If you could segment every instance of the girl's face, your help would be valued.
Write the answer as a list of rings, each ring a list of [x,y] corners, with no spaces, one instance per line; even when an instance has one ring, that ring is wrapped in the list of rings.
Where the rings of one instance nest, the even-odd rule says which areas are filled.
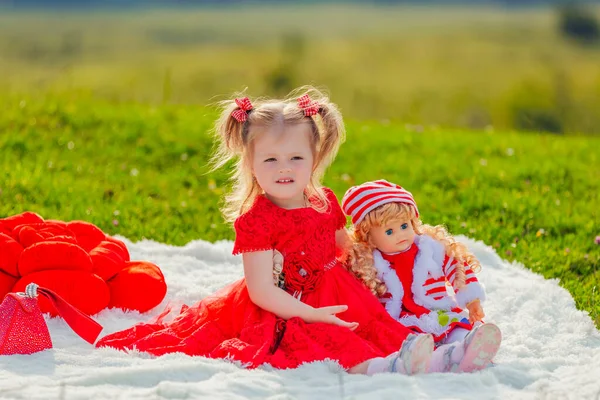
[[[260,186],[264,191],[268,199],[280,207],[289,209],[302,207],[306,206],[304,199],[304,190],[309,183],[312,172],[314,158],[309,138],[311,127],[307,124],[300,124],[285,127],[283,132],[273,129],[268,129],[258,134],[253,143],[252,171]]]
[[[372,244],[383,253],[395,253],[404,251],[410,248],[414,242],[415,234],[413,226],[410,218],[401,218],[399,219],[393,220],[381,226],[373,226],[370,230],[370,239]]]

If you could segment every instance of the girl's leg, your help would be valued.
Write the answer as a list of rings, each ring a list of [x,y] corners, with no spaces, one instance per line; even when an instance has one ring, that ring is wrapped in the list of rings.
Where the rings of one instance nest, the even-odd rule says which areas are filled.
[[[374,361],[378,360],[382,360],[385,358],[378,357],[380,358],[376,358],[369,360],[365,361],[353,367],[348,370],[348,373],[353,374],[364,374],[373,375],[368,373],[368,369],[371,364],[373,364]]]
[[[408,375],[418,374],[427,371],[433,349],[433,337],[430,335],[422,335],[410,334],[403,343],[400,350],[384,358],[382,357],[372,359],[364,362],[350,369],[348,373],[360,373],[370,375],[385,372],[395,372]]]

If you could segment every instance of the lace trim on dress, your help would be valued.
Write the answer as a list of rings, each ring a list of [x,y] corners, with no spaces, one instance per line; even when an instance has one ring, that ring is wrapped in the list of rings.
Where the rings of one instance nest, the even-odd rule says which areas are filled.
[[[266,247],[264,248],[258,248],[240,249],[236,249],[232,254],[233,256],[238,255],[243,253],[254,252],[266,251],[273,250],[273,248],[271,247]]]

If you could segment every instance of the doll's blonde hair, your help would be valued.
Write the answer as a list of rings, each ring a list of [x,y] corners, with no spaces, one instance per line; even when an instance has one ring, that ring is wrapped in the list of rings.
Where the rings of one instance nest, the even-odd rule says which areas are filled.
[[[465,245],[456,241],[442,225],[433,226],[424,224],[416,215],[414,208],[404,203],[393,202],[382,205],[369,212],[359,224],[353,228],[351,234],[353,245],[350,255],[349,268],[375,295],[381,296],[387,291],[387,287],[377,276],[377,272],[374,266],[373,253],[375,247],[372,243],[370,233],[372,227],[384,225],[391,221],[402,219],[411,221],[415,233],[419,235],[427,235],[442,243],[448,256],[457,259],[455,287],[459,288],[463,287],[466,281],[464,262],[476,273],[481,269],[481,264]]]
[[[225,196],[225,204],[221,211],[228,222],[233,222],[236,218],[249,210],[257,198],[263,191],[252,175],[252,157],[253,141],[260,132],[275,126],[284,131],[285,127],[301,124],[308,124],[310,131],[310,144],[314,158],[313,171],[305,193],[307,197],[316,196],[319,201],[309,205],[322,213],[328,208],[328,202],[322,189],[321,180],[326,169],[334,159],[341,144],[345,138],[345,130],[342,117],[336,105],[329,100],[327,96],[315,88],[308,86],[304,86],[292,91],[285,99],[259,99],[251,100],[253,108],[248,114],[246,122],[240,122],[231,115],[238,107],[233,99],[220,102],[222,112],[215,124],[213,133],[217,144],[216,149],[211,159],[212,171],[221,167],[231,160],[235,160],[235,167],[230,179],[232,183],[232,191]],[[297,98],[309,94],[311,100],[318,103],[320,107],[318,115],[306,116],[303,109],[298,106]]]

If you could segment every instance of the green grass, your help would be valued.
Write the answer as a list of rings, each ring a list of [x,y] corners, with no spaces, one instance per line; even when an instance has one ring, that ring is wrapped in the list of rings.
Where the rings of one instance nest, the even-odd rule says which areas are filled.
[[[598,207],[600,188],[600,138],[487,131],[443,131],[376,121],[360,122],[348,119],[348,139],[323,182],[341,196],[351,184],[382,177],[401,184],[414,192],[425,222],[446,224],[454,234],[464,234],[492,245],[503,258],[521,261],[529,268],[549,278],[560,278],[561,284],[571,292],[579,308],[589,311],[596,324],[600,327],[599,277],[600,247],[593,242],[600,231]],[[208,175],[206,164],[212,145],[207,133],[215,116],[213,111],[193,106],[157,106],[99,100],[84,96],[75,97],[25,96],[0,98],[0,199],[0,217],[30,210],[49,218],[69,220],[82,219],[96,224],[108,233],[122,235],[134,240],[144,238],[179,245],[195,239],[209,240],[233,239],[233,229],[224,223],[218,209],[227,181],[226,171]]]
[[[158,104],[164,103],[205,104],[217,95],[247,88],[255,95],[282,95],[297,86],[309,83],[325,84],[334,94],[345,113],[353,118],[393,118],[411,123],[449,127],[544,130],[548,131],[597,133],[600,123],[600,45],[583,46],[566,39],[557,31],[557,14],[553,9],[541,8],[530,10],[487,7],[377,7],[343,6],[269,7],[252,5],[247,7],[177,11],[171,10],[150,10],[145,12],[55,13],[1,13],[0,18],[0,91],[15,93],[60,92],[85,90],[97,97]]]

